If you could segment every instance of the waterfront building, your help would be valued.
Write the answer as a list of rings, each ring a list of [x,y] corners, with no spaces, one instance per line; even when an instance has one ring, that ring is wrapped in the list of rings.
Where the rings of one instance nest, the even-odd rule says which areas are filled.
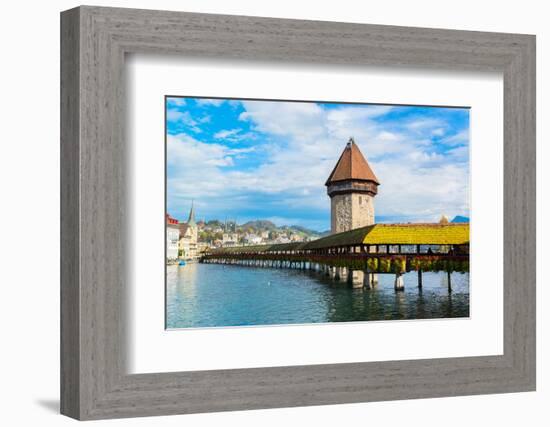
[[[327,188],[327,193],[331,200],[331,234],[341,233],[375,224],[375,213],[374,198],[377,193],[377,189],[380,184],[375,174],[352,137],[351,136],[346,146],[325,184]],[[360,286],[365,282],[365,275],[363,271],[349,271],[345,268],[338,268],[336,272],[338,276],[349,276],[350,281]],[[378,283],[378,275],[369,273],[366,277],[366,283]]]
[[[173,261],[177,259],[178,255],[178,251],[179,233],[180,235],[178,220],[172,217],[168,214],[166,214],[166,257],[168,261]]]
[[[178,254],[181,259],[192,260],[198,258],[199,253],[198,250],[198,228],[195,219],[194,205],[192,203],[187,223],[179,223],[179,252]]]
[[[252,245],[256,245],[261,244],[263,240],[262,237],[259,236],[255,234],[246,234],[243,239],[245,244]]]
[[[199,256],[204,253],[205,253],[209,250],[211,246],[209,243],[205,242],[198,242],[197,247],[198,252]]]
[[[304,241],[304,237],[298,234],[294,233],[295,234],[291,234],[290,239],[290,241],[295,242],[302,242]]]
[[[222,238],[222,244],[224,247],[228,247],[237,246],[238,242],[238,234],[233,232],[228,232],[230,233],[223,233]]]
[[[350,138],[335,167],[326,182],[327,192],[331,200],[331,234],[338,233],[374,224],[375,218],[374,198],[377,193],[377,188],[380,183],[353,138]]]

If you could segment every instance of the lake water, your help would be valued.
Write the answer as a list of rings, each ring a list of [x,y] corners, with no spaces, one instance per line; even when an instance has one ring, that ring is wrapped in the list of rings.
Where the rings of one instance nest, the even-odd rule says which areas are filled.
[[[176,328],[318,323],[329,322],[469,317],[469,274],[452,273],[452,292],[448,293],[446,273],[423,273],[423,290],[418,289],[416,272],[404,274],[405,290],[400,292],[394,290],[394,275],[379,273],[379,284],[374,290],[353,289],[313,272],[301,270],[228,266],[213,264],[188,264],[184,266],[167,266],[167,287],[166,291],[167,311],[167,328]]]

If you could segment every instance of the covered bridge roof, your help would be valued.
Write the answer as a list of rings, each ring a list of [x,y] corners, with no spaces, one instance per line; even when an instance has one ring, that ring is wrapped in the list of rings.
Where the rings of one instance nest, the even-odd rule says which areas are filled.
[[[469,223],[451,224],[441,224],[437,223],[419,224],[410,223],[412,224],[377,224],[341,233],[331,235],[308,243],[305,249],[320,249],[328,247],[362,245],[360,244],[373,245],[394,245],[398,244],[407,245],[456,245],[469,243]]]

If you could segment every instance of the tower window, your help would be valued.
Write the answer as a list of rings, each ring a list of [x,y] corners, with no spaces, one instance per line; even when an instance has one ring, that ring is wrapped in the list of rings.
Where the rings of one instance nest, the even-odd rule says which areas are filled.
[[[359,203],[361,206],[362,202],[362,196],[359,196]]]

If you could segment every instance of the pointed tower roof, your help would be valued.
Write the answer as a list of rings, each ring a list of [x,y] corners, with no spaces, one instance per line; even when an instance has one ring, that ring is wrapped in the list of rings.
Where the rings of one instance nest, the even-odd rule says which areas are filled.
[[[325,184],[327,186],[333,182],[353,180],[371,181],[379,185],[379,182],[367,161],[356,144],[353,138],[350,138],[336,165]]]
[[[187,223],[188,225],[193,227],[196,226],[195,219],[194,204],[193,200],[190,211],[189,216]]]

